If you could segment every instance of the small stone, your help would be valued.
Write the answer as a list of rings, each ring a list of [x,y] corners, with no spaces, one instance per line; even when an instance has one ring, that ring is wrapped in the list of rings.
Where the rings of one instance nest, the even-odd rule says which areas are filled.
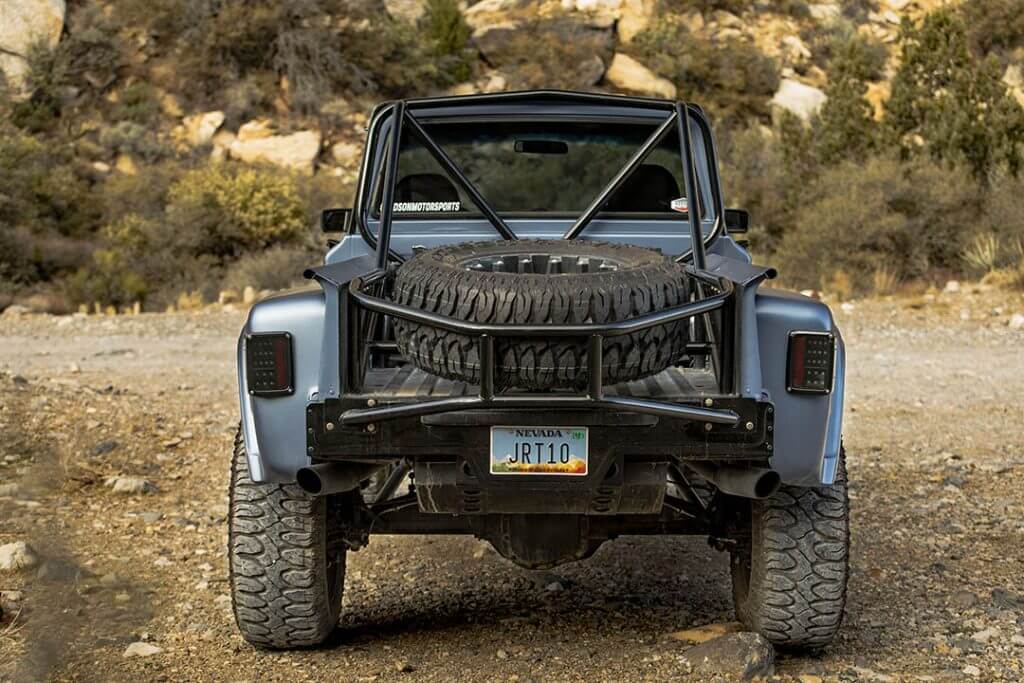
[[[395,665],[397,671],[403,673],[409,673],[415,671],[415,667],[407,661],[401,660],[396,660]]]
[[[991,627],[972,634],[971,639],[977,642],[985,644],[999,635],[999,630],[995,628]]]
[[[151,482],[145,479],[137,477],[119,475],[110,477],[106,480],[105,485],[116,493],[130,494],[145,493],[152,493],[157,490],[155,485]]]
[[[1008,327],[1012,330],[1019,330],[1024,329],[1024,314],[1018,313],[1014,313],[1010,318],[1008,322]]]
[[[68,365],[68,371],[72,374],[78,374],[82,371],[78,363],[73,362]]]
[[[31,546],[22,540],[0,546],[0,570],[4,570],[13,571],[35,567],[39,561],[39,557]]]
[[[508,654],[505,650],[499,649],[496,653],[496,657],[500,660],[504,660],[508,658]]]
[[[99,582],[102,585],[110,587],[123,585],[124,581],[123,578],[113,572],[100,576]]]
[[[981,671],[977,666],[973,665],[966,665],[962,670],[963,673],[969,676],[975,677],[980,676]]]
[[[823,679],[819,676],[811,674],[800,674],[798,677],[799,683],[823,683]]]
[[[950,604],[960,610],[966,610],[975,606],[978,602],[978,598],[973,592],[966,590],[959,590],[950,597]]]
[[[956,293],[960,292],[961,288],[960,282],[955,280],[950,280],[945,283],[943,291],[946,293]]]
[[[163,651],[161,648],[152,644],[140,641],[137,641],[130,644],[123,653],[123,657],[127,658],[136,657],[147,657],[158,654]]]
[[[1024,646],[1024,635],[1014,634],[1010,639],[1012,644],[1019,646]]]
[[[725,635],[729,633],[738,632],[742,630],[742,625],[737,622],[724,622],[704,625],[694,628],[672,633],[669,635],[674,639],[697,644],[703,643]]]
[[[749,681],[757,677],[768,677],[774,673],[774,650],[769,642],[759,634],[747,632],[724,635],[691,648],[683,654],[683,659],[691,665],[692,671],[706,679],[716,676],[722,676],[738,680]]]
[[[146,512],[139,515],[140,519],[147,524],[153,524],[159,521],[162,517],[162,513],[154,511]]]
[[[99,442],[92,450],[94,456],[100,456],[111,452],[117,449],[119,445],[117,441],[113,440]]]
[[[248,305],[255,302],[257,298],[257,294],[255,288],[251,286],[246,286],[243,291],[243,303]]]
[[[174,448],[181,444],[181,439],[176,437],[163,441],[161,445],[165,448]]]

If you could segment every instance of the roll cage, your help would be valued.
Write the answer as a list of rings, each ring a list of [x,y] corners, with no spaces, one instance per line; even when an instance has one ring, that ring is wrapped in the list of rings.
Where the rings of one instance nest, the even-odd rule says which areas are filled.
[[[687,345],[687,356],[710,356],[721,396],[738,396],[743,372],[740,362],[744,292],[775,272],[707,254],[707,245],[723,230],[724,210],[715,164],[713,141],[702,111],[694,105],[662,100],[552,91],[387,102],[374,112],[375,123],[388,115],[392,122],[384,148],[385,157],[374,174],[369,154],[365,155],[354,213],[354,227],[374,252],[371,263],[362,263],[358,268],[339,263],[309,269],[306,274],[324,287],[329,317],[336,315],[341,347],[337,360],[324,358],[323,371],[337,370],[340,391],[329,390],[339,402],[339,424],[352,427],[381,421],[477,409],[602,409],[684,419],[733,427],[741,420],[736,410],[712,408],[698,402],[668,402],[606,395],[602,383],[602,344],[604,337],[626,334],[675,321],[693,318],[702,338]],[[385,297],[394,273],[391,263],[402,263],[403,257],[390,249],[400,148],[404,130],[415,137],[478,208],[502,240],[515,240],[519,238],[457,164],[426,131],[419,116],[454,105],[529,103],[543,100],[659,111],[665,113],[655,130],[562,235],[563,239],[579,238],[617,190],[621,188],[655,148],[674,130],[678,132],[685,190],[690,203],[687,219],[692,248],[675,256],[695,282],[693,299],[679,306],[623,321],[599,324],[541,325],[502,325],[467,322],[396,303]],[[393,397],[367,398],[361,389],[371,353],[388,345],[373,338],[387,316],[426,324],[477,338],[481,365],[478,395],[425,400],[395,401]],[[495,341],[498,337],[588,337],[589,382],[584,395],[506,394],[495,392]],[[698,186],[690,121],[696,121],[706,136],[711,196],[715,217],[712,231],[706,238],[701,230],[702,198]],[[380,214],[376,236],[369,228],[374,183],[380,182]]]

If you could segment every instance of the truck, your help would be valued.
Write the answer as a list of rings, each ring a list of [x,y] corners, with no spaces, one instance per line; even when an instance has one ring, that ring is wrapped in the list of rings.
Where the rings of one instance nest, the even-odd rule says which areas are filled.
[[[332,238],[322,264],[305,271],[311,286],[261,300],[250,309],[236,348],[241,418],[231,463],[228,552],[234,613],[244,639],[263,648],[315,647],[329,637],[339,622],[347,555],[366,546],[373,534],[469,534],[489,542],[502,557],[532,571],[584,560],[606,542],[624,535],[700,535],[728,556],[737,619],[781,649],[815,651],[831,643],[842,622],[848,577],[849,510],[842,428],[845,364],[844,341],[825,302],[769,286],[776,270],[753,264],[745,239],[749,215],[725,205],[714,138],[706,112],[690,103],[594,93],[531,91],[389,101],[372,112],[353,206],[323,211],[321,226]]]

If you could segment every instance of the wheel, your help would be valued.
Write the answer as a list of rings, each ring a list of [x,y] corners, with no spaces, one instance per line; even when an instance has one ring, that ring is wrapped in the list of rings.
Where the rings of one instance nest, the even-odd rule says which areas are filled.
[[[397,270],[392,297],[399,303],[464,321],[506,324],[572,324],[620,321],[672,307],[689,300],[687,277],[680,266],[658,252],[634,246],[586,241],[520,240],[458,244],[429,250],[416,255]],[[498,388],[518,387],[530,389],[581,388],[587,383],[587,339],[577,338],[498,338],[495,350],[495,383]],[[651,376],[680,360],[686,342],[687,322],[677,321],[626,335],[604,338],[602,380],[610,384]],[[479,381],[478,341],[473,337],[395,318],[398,349],[407,360],[426,371],[450,379],[475,383]]]
[[[344,548],[332,549],[328,546],[328,503],[326,497],[310,497],[295,484],[255,483],[250,479],[244,442],[240,432],[235,437],[230,483],[228,556],[231,593],[236,622],[244,638],[258,647],[278,649],[314,646],[326,640],[338,624],[344,580],[346,552]]]
[[[750,536],[740,542],[731,555],[731,573],[737,618],[748,628],[761,634],[779,648],[794,651],[817,650],[831,643],[838,631],[843,617],[849,570],[849,513],[845,453],[841,450],[839,468],[833,485],[815,488],[783,487],[770,498],[750,502]]]

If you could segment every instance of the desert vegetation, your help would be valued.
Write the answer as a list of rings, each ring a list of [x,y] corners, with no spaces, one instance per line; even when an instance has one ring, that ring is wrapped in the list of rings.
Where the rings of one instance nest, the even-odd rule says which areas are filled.
[[[645,0],[653,20],[626,36],[626,16],[592,14],[593,3],[518,2],[467,4],[449,0],[308,0],[293,2],[70,1],[59,40],[30,45],[20,83],[0,83],[0,267],[0,308],[19,301],[56,312],[87,304],[160,310],[180,300],[209,301],[222,289],[270,289],[291,285],[303,264],[315,259],[322,238],[312,228],[320,208],[349,204],[366,116],[375,102],[390,97],[528,87],[617,89],[603,73],[615,53],[630,55],[687,99],[705,105],[717,128],[729,203],[751,210],[756,258],[776,264],[789,284],[852,296],[905,286],[924,287],[951,277],[987,278],[1003,286],[1024,287],[1024,215],[1019,209],[1024,118],[1019,82],[1024,43],[1022,0],[988,0],[908,14],[885,41],[872,32],[884,6],[863,0],[821,17],[803,2]],[[247,132],[252,136],[303,134],[312,139],[309,159],[277,164],[235,152]],[[781,82],[819,83],[825,102],[803,119],[776,105]],[[773,52],[772,26],[792,34]]]

